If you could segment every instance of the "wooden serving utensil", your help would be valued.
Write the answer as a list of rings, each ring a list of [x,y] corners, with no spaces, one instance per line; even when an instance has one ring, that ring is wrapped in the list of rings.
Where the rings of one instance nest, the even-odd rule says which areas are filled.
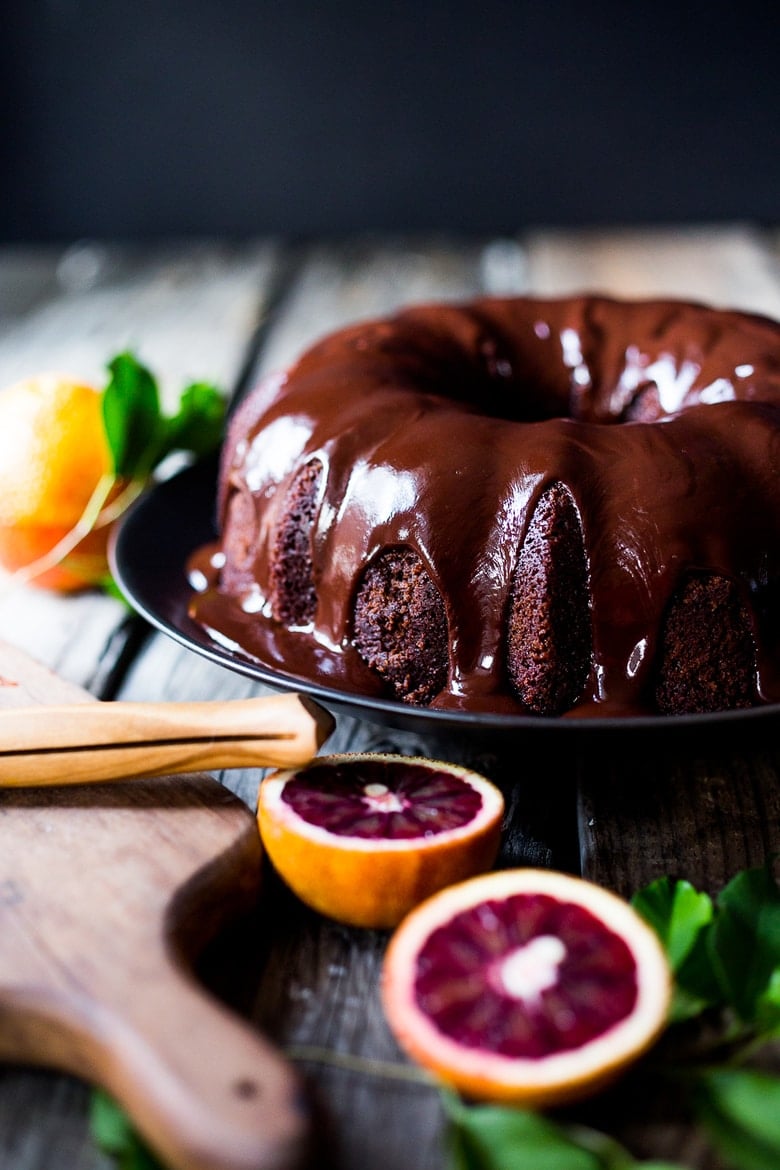
[[[332,730],[334,721],[326,711],[304,696],[293,694],[230,701],[150,703],[132,702],[88,703],[75,710],[73,705],[46,705],[24,709],[0,710],[0,786],[59,785],[156,776],[202,769],[249,767],[293,767],[310,761]]]
[[[309,1150],[309,1122],[298,1074],[258,1031],[207,993],[191,975],[191,960],[227,920],[256,906],[262,876],[262,850],[254,813],[209,775],[198,774],[98,785],[1,788],[0,804],[0,1060],[55,1066],[105,1088],[123,1107],[148,1142],[173,1170],[289,1170],[300,1165]],[[74,728],[99,704],[15,649],[0,642],[0,706],[13,708],[13,722],[29,718],[26,708],[37,701],[70,707]]]

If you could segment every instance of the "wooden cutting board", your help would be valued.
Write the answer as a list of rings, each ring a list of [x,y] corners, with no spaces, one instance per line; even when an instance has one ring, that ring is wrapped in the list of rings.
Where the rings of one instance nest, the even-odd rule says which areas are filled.
[[[0,790],[0,1059],[58,1067],[103,1087],[120,1102],[151,1146],[174,1170],[284,1170],[302,1163],[308,1125],[298,1078],[286,1061],[251,1027],[209,995],[189,974],[188,962],[228,918],[249,908],[258,895],[261,875],[261,847],[253,813],[208,775],[200,774],[94,785]],[[10,645],[0,642],[0,706],[94,701],[85,691],[63,681]]]

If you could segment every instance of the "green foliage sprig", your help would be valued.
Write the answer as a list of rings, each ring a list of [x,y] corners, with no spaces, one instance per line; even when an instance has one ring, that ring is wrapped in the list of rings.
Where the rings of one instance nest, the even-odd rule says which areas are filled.
[[[102,417],[112,465],[100,479],[76,524],[52,549],[14,573],[14,579],[21,584],[31,581],[58,565],[69,566],[78,578],[80,574],[76,551],[81,541],[97,527],[110,524],[119,519],[150,483],[154,472],[169,455],[179,451],[197,458],[216,448],[222,439],[226,401],[221,391],[212,383],[198,382],[186,386],[180,396],[176,413],[170,416],[162,412],[157,379],[131,351],[124,351],[107,363],[109,378],[101,396]],[[109,575],[99,583],[105,592],[121,597],[115,583]]]
[[[116,476],[125,479],[146,479],[167,456],[176,451],[184,451],[200,457],[215,448],[221,439],[226,400],[215,385],[204,382],[191,383],[182,391],[176,413],[170,417],[162,413],[158,385],[153,374],[129,350],[119,354],[108,363],[110,377],[102,396],[103,418]]]

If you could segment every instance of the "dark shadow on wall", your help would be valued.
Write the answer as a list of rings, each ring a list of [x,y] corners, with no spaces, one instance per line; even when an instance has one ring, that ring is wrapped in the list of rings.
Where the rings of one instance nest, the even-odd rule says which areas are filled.
[[[393,3],[233,0],[3,0],[0,18],[0,239],[49,240],[87,236],[144,237],[166,234],[338,233],[365,230],[500,232],[528,225],[749,220],[776,222],[780,205],[778,18],[772,6],[745,4],[627,4],[622,0],[588,4],[571,0],[485,0],[478,4],[439,0]]]

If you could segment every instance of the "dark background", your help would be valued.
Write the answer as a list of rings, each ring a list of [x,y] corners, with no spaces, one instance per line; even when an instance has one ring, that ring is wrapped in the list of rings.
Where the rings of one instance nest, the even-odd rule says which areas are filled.
[[[775,224],[780,206],[780,28],[774,4],[644,4],[621,0],[598,3],[486,0],[481,3],[268,2],[250,0],[0,0],[0,239],[36,241],[93,237],[281,233],[299,236],[365,231],[508,232],[531,226],[746,220]]]

